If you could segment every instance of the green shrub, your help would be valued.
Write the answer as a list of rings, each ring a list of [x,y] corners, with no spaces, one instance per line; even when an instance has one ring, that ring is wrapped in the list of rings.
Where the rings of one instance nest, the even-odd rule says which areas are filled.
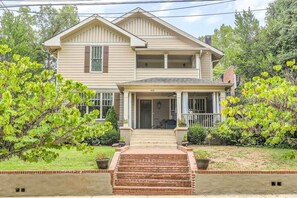
[[[110,122],[112,125],[114,129],[118,130],[118,125],[117,121],[118,122],[116,113],[114,109],[114,107],[111,107],[107,112],[105,120],[105,122]]]
[[[107,132],[103,135],[100,137],[100,141],[101,145],[111,145],[115,143],[118,143],[120,138],[120,133],[117,131],[119,130],[113,129]]]
[[[207,135],[206,130],[206,128],[205,128],[199,124],[195,124],[190,127],[189,128],[188,137],[188,141],[192,144],[202,144],[204,142]]]

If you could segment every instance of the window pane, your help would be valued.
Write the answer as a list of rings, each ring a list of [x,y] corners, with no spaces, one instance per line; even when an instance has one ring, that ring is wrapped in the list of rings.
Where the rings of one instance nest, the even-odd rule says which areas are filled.
[[[102,71],[102,46],[92,46],[92,50],[91,67],[91,71]]]
[[[113,93],[102,93],[102,118],[104,119],[106,116],[108,109],[112,107],[113,97]]]
[[[82,117],[86,112],[87,114],[87,108],[85,104],[84,103],[80,103],[77,107],[77,110],[78,108],[81,114]],[[82,93],[79,94],[81,98],[85,98],[85,95]]]
[[[89,112],[91,112],[91,111],[96,109],[100,111],[100,101],[101,103],[100,97],[100,93],[96,93],[95,97],[92,99],[91,98],[91,102],[95,103],[93,104],[94,105],[89,107]],[[100,114],[99,112],[98,118],[100,118]]]

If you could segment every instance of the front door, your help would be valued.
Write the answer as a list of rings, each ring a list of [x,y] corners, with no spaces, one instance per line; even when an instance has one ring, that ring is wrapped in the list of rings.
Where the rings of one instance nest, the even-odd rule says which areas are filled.
[[[140,100],[140,128],[147,129],[151,129],[152,127],[152,101],[150,100]]]

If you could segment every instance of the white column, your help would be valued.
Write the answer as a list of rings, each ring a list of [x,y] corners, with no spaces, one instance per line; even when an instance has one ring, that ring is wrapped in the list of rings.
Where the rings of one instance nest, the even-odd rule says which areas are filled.
[[[128,108],[128,119],[129,127],[132,127],[132,93],[129,93],[128,96],[128,103],[129,101]]]
[[[134,121],[133,128],[136,128],[137,116],[136,118],[137,106],[137,97],[135,92],[134,94],[134,100],[133,98],[134,102]]]
[[[129,92],[125,91],[124,92],[124,124],[127,124],[125,122],[129,120],[129,113],[128,109],[129,101],[128,100],[129,96]]]
[[[188,92],[183,92],[182,95],[182,112],[183,114],[187,114],[188,112]]]
[[[182,105],[181,98],[182,100],[181,96],[181,92],[179,91],[177,91],[176,94],[176,101],[177,105],[176,103],[177,107],[177,119],[181,119],[181,115],[182,113],[181,109]]]
[[[196,55],[196,68],[198,71],[198,78],[201,78],[201,58],[200,54],[196,54],[195,57]]]
[[[167,69],[168,67],[168,54],[164,54],[164,68]]]
[[[216,97],[217,95],[216,99],[216,103],[217,111],[215,112],[220,113],[220,100],[219,96],[220,98],[219,93],[216,93]]]
[[[217,113],[217,112],[216,103],[217,105],[216,100],[216,94],[217,93],[213,92],[212,97],[213,109],[213,113]]]

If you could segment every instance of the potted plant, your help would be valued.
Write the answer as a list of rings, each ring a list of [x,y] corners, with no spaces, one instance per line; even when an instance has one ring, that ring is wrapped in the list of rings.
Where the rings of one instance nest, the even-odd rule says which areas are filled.
[[[194,154],[196,160],[197,168],[201,170],[206,170],[208,167],[210,160],[209,158],[210,156],[208,152],[203,150],[197,150],[199,151],[195,151]]]
[[[186,123],[184,119],[182,118],[183,119],[178,119],[178,127],[186,127]]]
[[[187,147],[188,143],[187,138],[187,133],[185,133],[183,137],[182,143],[182,147],[183,146]]]
[[[106,169],[108,168],[109,160],[109,159],[106,153],[100,152],[98,154],[97,152],[96,159],[97,167],[100,169]]]
[[[125,141],[125,137],[121,137],[119,141],[119,145],[120,147],[124,147],[126,145]]]

